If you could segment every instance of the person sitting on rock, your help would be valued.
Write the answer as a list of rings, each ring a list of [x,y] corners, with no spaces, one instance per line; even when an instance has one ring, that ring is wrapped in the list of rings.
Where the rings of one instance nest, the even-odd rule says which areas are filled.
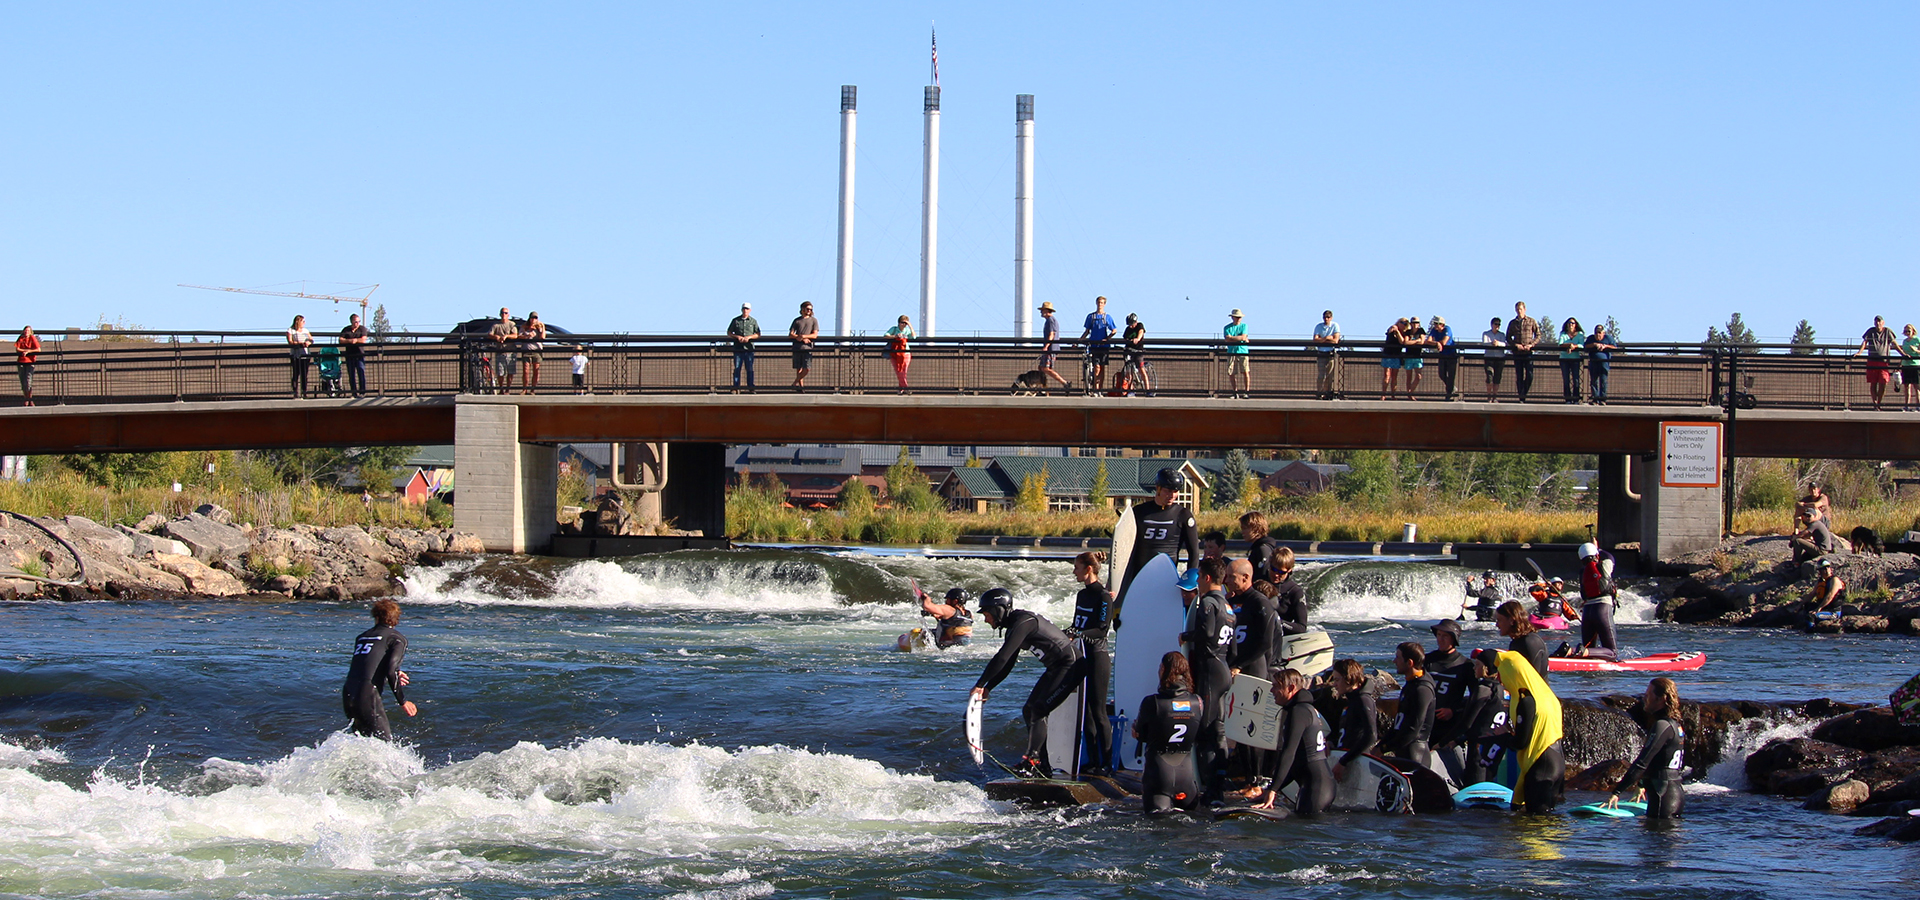
[[[1808,610],[1810,624],[1822,613],[1839,612],[1845,601],[1846,582],[1837,573],[1830,559],[1820,558],[1816,564],[1817,575]]]
[[[1837,545],[1826,515],[1817,508],[1812,508],[1806,513],[1807,524],[1792,536],[1790,543],[1793,550],[1792,561],[1796,567],[1811,559],[1835,552]]]

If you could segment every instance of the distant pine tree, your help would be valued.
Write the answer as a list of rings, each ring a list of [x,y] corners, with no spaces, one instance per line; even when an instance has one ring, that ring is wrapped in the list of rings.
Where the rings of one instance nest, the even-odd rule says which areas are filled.
[[[1756,335],[1743,323],[1741,313],[1736,312],[1730,315],[1725,332],[1710,326],[1706,342],[1709,346],[1716,346],[1754,347],[1760,343]]]
[[[377,305],[374,309],[368,327],[373,341],[382,343],[392,331],[391,324],[383,305]]]
[[[1212,498],[1216,508],[1229,508],[1239,503],[1246,478],[1251,472],[1248,453],[1244,450],[1236,448],[1227,453],[1224,459],[1222,473],[1216,480]]]
[[[1815,331],[1807,319],[1802,319],[1798,324],[1791,338],[1792,348],[1790,352],[1794,355],[1811,355],[1815,344]]]

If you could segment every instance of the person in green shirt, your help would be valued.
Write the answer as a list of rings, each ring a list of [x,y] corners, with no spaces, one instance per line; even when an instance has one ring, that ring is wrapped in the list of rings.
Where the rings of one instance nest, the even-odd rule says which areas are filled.
[[[1245,396],[1251,392],[1250,358],[1246,325],[1243,321],[1242,310],[1236,308],[1230,311],[1230,323],[1223,328],[1223,337],[1228,346],[1228,369],[1230,390],[1237,396]],[[1243,380],[1245,388],[1235,388]]]
[[[1580,371],[1586,337],[1583,328],[1576,318],[1570,317],[1563,322],[1558,342],[1561,347],[1559,358],[1563,379],[1563,402],[1567,404],[1580,404],[1582,391]]]
[[[1901,380],[1904,390],[1903,412],[1920,410],[1920,336],[1916,336],[1916,327],[1910,323],[1903,328],[1904,339],[1899,347],[1903,357]]]
[[[733,349],[732,383],[736,391],[740,386],[744,369],[748,392],[752,392],[755,386],[754,367],[754,343],[762,334],[756,319],[751,314],[751,305],[743,302],[740,315],[731,320],[726,332]]]

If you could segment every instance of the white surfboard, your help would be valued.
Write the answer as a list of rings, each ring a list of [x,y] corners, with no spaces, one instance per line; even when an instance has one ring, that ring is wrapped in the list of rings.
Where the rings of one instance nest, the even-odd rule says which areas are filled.
[[[1084,693],[1085,686],[1083,681],[1047,718],[1047,754],[1049,767],[1064,774],[1057,776],[1071,781],[1078,777],[1083,729]]]
[[[1331,668],[1334,661],[1334,646],[1330,635],[1323,631],[1310,631],[1302,634],[1286,636],[1283,641],[1280,667],[1297,671],[1310,678]]]
[[[983,728],[983,713],[984,699],[971,696],[965,714],[965,737],[973,759],[976,764],[983,764],[985,760],[982,732]]]
[[[1227,698],[1225,729],[1227,739],[1235,743],[1273,750],[1278,748],[1281,716],[1284,708],[1272,695],[1272,683],[1247,674],[1240,674],[1235,676]]]
[[[1413,786],[1406,776],[1382,759],[1369,754],[1357,758],[1347,766],[1344,778],[1337,782],[1331,809],[1347,811],[1374,811],[1390,814],[1399,814],[1411,810],[1413,801]],[[1282,788],[1282,795],[1292,801],[1297,798],[1298,785],[1291,783]],[[1338,752],[1330,754],[1330,764],[1338,758]]]
[[[1120,514],[1113,531],[1113,537],[1108,559],[1109,565],[1106,582],[1110,592],[1117,597],[1122,589],[1121,582],[1126,571],[1136,539],[1136,520],[1132,509],[1128,508]]]
[[[1116,708],[1127,716],[1129,723],[1138,719],[1141,699],[1157,693],[1160,658],[1167,652],[1180,650],[1178,636],[1184,628],[1185,615],[1178,586],[1178,572],[1171,558],[1160,554],[1145,565],[1128,588],[1128,596],[1122,615],[1124,627],[1115,632],[1113,679]],[[1120,736],[1121,758],[1114,760],[1117,766],[1139,768],[1134,755],[1140,743],[1132,736],[1130,723]]]

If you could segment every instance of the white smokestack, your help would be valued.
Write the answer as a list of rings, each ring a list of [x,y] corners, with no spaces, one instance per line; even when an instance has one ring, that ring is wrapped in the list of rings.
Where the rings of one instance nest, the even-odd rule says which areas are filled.
[[[939,185],[940,88],[936,86],[926,86],[924,98],[923,218],[922,227],[920,334],[930,337],[936,335],[937,217]]]
[[[841,128],[839,206],[839,224],[837,266],[835,335],[850,336],[852,327],[852,251],[854,204],[854,161],[855,157],[857,86],[843,85],[841,97]]]
[[[1032,293],[1032,224],[1034,96],[1020,93],[1016,98],[1016,166],[1014,283],[1015,293],[1014,336],[1022,338],[1031,337]]]

